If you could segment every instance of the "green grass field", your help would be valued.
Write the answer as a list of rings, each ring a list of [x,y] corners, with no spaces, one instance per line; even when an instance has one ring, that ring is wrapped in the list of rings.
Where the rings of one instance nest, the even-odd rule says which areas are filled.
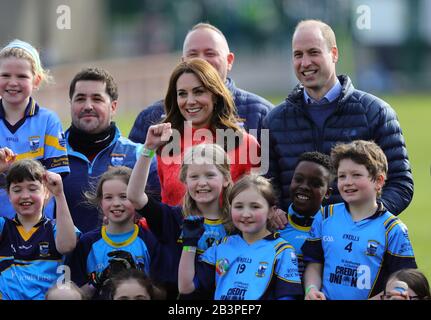
[[[431,257],[430,253],[431,245],[431,187],[429,186],[431,174],[431,133],[427,130],[431,129],[431,96],[423,95],[403,95],[401,96],[390,96],[384,97],[392,106],[397,112],[405,138],[412,167],[415,186],[414,198],[411,204],[400,216],[403,222],[408,226],[410,237],[412,241],[417,260],[418,266],[427,276],[431,282]],[[133,115],[121,115],[117,118],[117,122],[123,134],[127,136],[138,112]],[[273,103],[278,104],[283,98],[269,98]]]

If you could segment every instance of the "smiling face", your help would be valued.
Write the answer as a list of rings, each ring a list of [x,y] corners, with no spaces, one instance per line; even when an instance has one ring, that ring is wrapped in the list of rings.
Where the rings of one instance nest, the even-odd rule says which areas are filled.
[[[21,182],[11,182],[8,192],[10,201],[15,211],[19,217],[27,218],[40,217],[42,214],[43,207],[48,197],[48,192],[44,186],[40,181],[25,180]]]
[[[214,108],[214,103],[215,97],[208,89],[204,87],[202,83],[194,73],[183,73],[178,79],[176,84],[177,102],[179,108],[182,115],[186,121],[192,121],[193,128],[200,128],[209,126]]]
[[[267,228],[267,221],[272,209],[269,206],[265,198],[253,187],[249,187],[233,198],[231,208],[232,219],[233,223],[242,233],[244,238],[251,242],[261,239],[270,233]]]
[[[193,164],[188,165],[185,183],[186,183],[187,190],[192,199],[199,205],[200,204],[210,205],[219,201],[220,194],[222,193],[224,187],[228,186],[228,183],[221,172],[217,168],[214,164]]]
[[[314,99],[319,100],[331,89],[336,82],[336,73],[335,66],[338,59],[338,51],[337,47],[328,48],[327,42],[324,38],[320,28],[315,24],[308,24],[297,29],[293,36],[292,45],[293,54],[292,54],[294,70],[297,78],[305,88],[308,94]]]
[[[112,119],[116,112],[117,105],[117,101],[112,101],[106,90],[106,83],[99,81],[84,80],[76,82],[75,90],[71,99],[71,116],[73,125],[79,129],[87,133],[92,134],[100,133],[108,128]]]
[[[376,202],[377,195],[377,191],[383,187],[384,181],[383,175],[380,175],[373,181],[370,174],[365,166],[357,163],[349,159],[342,159],[339,164],[337,172],[338,182],[338,187],[341,197],[351,206],[358,206],[365,205]]]
[[[103,213],[108,219],[110,223],[121,225],[133,222],[135,214],[135,210],[131,202],[127,198],[127,184],[123,181],[119,179],[114,179],[106,180],[103,184],[102,189],[102,193],[101,206]]]
[[[24,111],[28,103],[33,90],[37,86],[39,81],[33,76],[31,64],[28,60],[22,58],[9,57],[0,59],[0,94],[5,109],[12,108],[16,110]]]
[[[328,184],[330,177],[329,171],[323,166],[311,161],[302,161],[296,166],[290,187],[290,193],[293,203],[293,207],[296,212],[305,216],[313,216],[318,211],[325,196],[329,196],[329,188]]]

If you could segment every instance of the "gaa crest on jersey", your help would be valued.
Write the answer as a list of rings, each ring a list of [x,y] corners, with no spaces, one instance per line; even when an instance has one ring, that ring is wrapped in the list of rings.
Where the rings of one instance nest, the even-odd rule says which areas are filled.
[[[370,256],[374,256],[376,254],[379,244],[379,242],[374,240],[369,240],[367,246],[367,250],[366,254]]]
[[[29,144],[31,151],[35,151],[39,148],[40,144],[40,136],[32,136],[28,138],[29,142]]]
[[[268,263],[266,262],[259,262],[258,271],[257,269],[256,276],[259,277],[264,277],[265,275],[265,273],[268,267]]]
[[[40,257],[48,257],[49,255],[49,242],[40,242],[39,245],[39,249]]]
[[[218,275],[222,276],[228,271],[229,267],[229,263],[228,259],[224,258],[217,260],[216,265],[216,271]]]
[[[124,164],[124,160],[126,155],[124,154],[111,154],[111,164],[114,166],[120,166]]]

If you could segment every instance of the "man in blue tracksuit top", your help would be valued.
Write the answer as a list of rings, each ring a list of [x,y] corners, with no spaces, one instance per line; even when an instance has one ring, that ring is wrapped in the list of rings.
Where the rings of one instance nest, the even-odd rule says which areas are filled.
[[[292,201],[289,194],[289,188],[298,157],[305,151],[317,151],[327,154],[337,142],[348,142],[359,139],[372,140],[382,148],[388,160],[388,174],[381,199],[386,209],[396,215],[402,212],[411,202],[413,194],[413,180],[404,139],[395,111],[384,101],[368,93],[355,89],[349,77],[336,75],[336,63],[338,59],[338,51],[334,32],[326,23],[314,20],[307,20],[299,23],[295,30],[292,41],[292,56],[295,73],[301,84],[297,86],[284,102],[272,110],[264,120],[263,128],[269,129],[269,175],[280,192],[280,205],[285,212]],[[342,202],[335,184],[333,195],[328,203]]]
[[[69,93],[71,104],[71,114],[72,122],[71,126],[66,132],[66,144],[71,172],[63,181],[66,198],[75,226],[83,233],[90,231],[98,227],[101,221],[101,215],[96,208],[88,205],[85,201],[84,192],[95,186],[99,177],[111,166],[126,166],[132,169],[140,154],[142,145],[133,142],[122,136],[112,119],[117,109],[118,92],[116,83],[110,74],[101,68],[87,68],[78,73],[71,82]],[[149,180],[147,184],[147,191],[156,196],[160,196],[160,185],[157,173],[157,163],[155,159],[151,166]]]
[[[267,113],[273,108],[273,104],[259,96],[236,87],[232,79],[228,78],[227,74],[232,68],[234,60],[234,54],[230,52],[226,38],[219,29],[210,24],[204,23],[198,23],[189,31],[184,41],[183,48],[182,60],[194,58],[202,58],[211,64],[217,71],[232,94],[239,118],[243,119],[243,126],[246,131],[254,135],[260,143],[262,122]],[[144,143],[149,126],[159,122],[165,117],[164,110],[164,101],[160,100],[145,108],[138,116],[130,132],[129,137],[132,141]],[[255,129],[252,131],[248,130]]]

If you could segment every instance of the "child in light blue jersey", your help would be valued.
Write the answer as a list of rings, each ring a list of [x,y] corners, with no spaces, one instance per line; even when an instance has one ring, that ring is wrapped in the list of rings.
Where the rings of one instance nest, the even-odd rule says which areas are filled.
[[[379,198],[387,173],[387,161],[384,153],[380,147],[373,142],[359,140],[346,144],[338,144],[331,150],[331,159],[338,178],[337,184],[340,194],[345,202],[327,207],[323,212],[316,215],[308,238],[302,248],[304,260],[307,264],[304,276],[306,299],[313,300],[335,299],[360,300],[376,297],[381,293],[388,277],[391,273],[404,268],[416,268],[416,263],[406,227],[400,220],[385,209]]]
[[[55,113],[39,106],[31,96],[34,90],[38,89],[43,82],[50,79],[48,72],[43,69],[37,50],[29,43],[19,40],[14,40],[4,47],[0,52],[0,148],[8,147],[12,151],[17,160],[28,158],[37,159],[49,171],[61,174],[70,172],[61,122]],[[0,215],[10,218],[14,217],[14,211],[4,190],[0,190],[0,200],[3,209]],[[45,214],[52,218],[53,214],[53,204],[51,201],[49,210],[45,210]],[[5,182],[0,177],[0,187]]]
[[[107,224],[83,235],[68,262],[72,273],[72,280],[83,289],[87,296],[97,299],[109,299],[109,280],[124,269],[139,269],[159,283],[167,282],[172,275],[177,269],[173,262],[179,260],[174,255],[179,253],[173,252],[159,243],[151,231],[135,223],[136,217],[135,208],[127,198],[127,186],[132,170],[124,166],[112,167],[101,176],[94,191],[84,193],[91,204],[97,206],[105,217]]]
[[[302,288],[297,266],[297,260],[293,247],[276,233],[271,232],[268,226],[268,218],[274,213],[276,198],[269,180],[262,177],[253,175],[241,178],[234,186],[229,196],[229,202],[231,206],[231,219],[233,224],[239,232],[226,238],[220,243],[207,249],[199,258],[195,264],[195,255],[197,243],[199,236],[203,231],[202,220],[197,217],[191,217],[185,220],[183,228],[184,240],[184,245],[179,267],[179,292],[187,295],[197,289],[204,291],[212,292],[215,300],[241,300],[292,299],[302,296]]]
[[[65,198],[61,177],[57,174],[45,170],[39,162],[32,159],[22,159],[14,162],[9,168],[6,178],[6,189],[11,203],[15,211],[15,217],[11,219],[4,217],[0,217],[0,299],[11,300],[39,300],[44,299],[46,291],[53,285],[62,274],[58,271],[63,259],[63,255],[72,251],[75,247],[79,232],[74,226]],[[56,207],[57,217],[55,222],[44,216],[42,210],[49,195],[49,191],[53,195],[56,201]],[[7,163],[5,155],[9,154],[0,148],[0,171],[6,167]]]
[[[288,241],[294,247],[298,260],[298,267],[301,279],[303,275],[304,266],[301,248],[308,236],[309,231],[315,215],[322,210],[322,200],[329,198],[332,189],[330,186],[332,182],[332,164],[329,156],[318,152],[305,152],[299,158],[295,169],[290,187],[290,195],[292,202],[288,209],[287,216],[288,223],[283,229],[279,230],[281,237]]]

